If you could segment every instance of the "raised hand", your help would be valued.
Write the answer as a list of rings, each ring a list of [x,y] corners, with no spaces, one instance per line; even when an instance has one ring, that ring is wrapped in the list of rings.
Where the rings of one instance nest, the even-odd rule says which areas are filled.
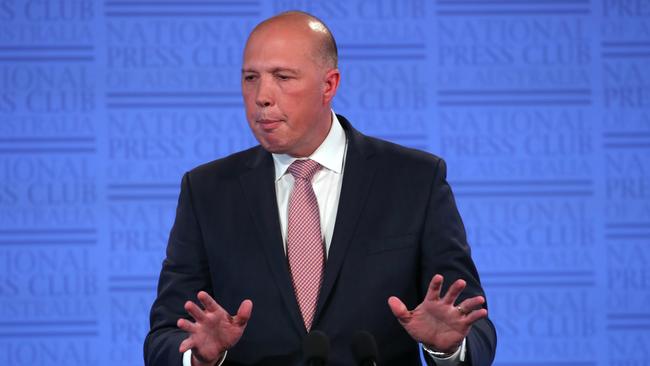
[[[449,288],[444,297],[440,297],[441,288],[444,280],[443,276],[436,274],[431,281],[424,301],[410,312],[399,298],[393,296],[388,299],[389,307],[400,323],[413,339],[435,350],[447,353],[455,352],[469,332],[472,324],[478,320],[487,317],[487,310],[480,306],[486,301],[482,296],[470,297],[458,305],[454,305],[459,295],[466,286],[465,280],[457,280]]]
[[[184,308],[194,318],[195,323],[181,317],[177,322],[177,326],[190,334],[180,345],[179,350],[182,354],[191,348],[192,351],[192,365],[213,365],[223,356],[224,352],[236,344],[241,337],[252,312],[252,304],[251,300],[245,300],[241,303],[236,315],[232,316],[217,303],[208,293],[201,291],[197,296],[204,309],[202,309],[192,301],[186,301]]]

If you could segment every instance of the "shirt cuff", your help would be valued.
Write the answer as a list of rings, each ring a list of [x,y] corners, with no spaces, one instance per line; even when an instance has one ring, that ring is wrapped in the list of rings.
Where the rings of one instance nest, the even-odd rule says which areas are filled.
[[[192,356],[191,349],[184,352],[183,357],[183,366],[192,366],[191,361]],[[225,351],[221,359],[216,365],[217,366],[221,366],[225,360],[227,355],[227,351]]]
[[[434,361],[437,366],[453,366],[457,365],[461,362],[465,362],[466,346],[466,339],[463,339],[460,347],[451,355],[449,357],[443,358],[435,356],[433,351],[429,349],[423,344],[422,345],[424,350]]]

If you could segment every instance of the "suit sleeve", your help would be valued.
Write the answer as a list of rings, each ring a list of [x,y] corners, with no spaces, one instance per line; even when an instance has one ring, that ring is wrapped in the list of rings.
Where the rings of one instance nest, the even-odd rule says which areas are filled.
[[[180,343],[187,337],[187,333],[177,328],[176,323],[180,317],[191,319],[184,309],[184,303],[189,300],[197,301],[196,294],[202,290],[211,293],[211,285],[207,260],[200,228],[193,208],[190,176],[187,172],[182,180],[175,221],[171,230],[166,253],[159,279],[157,295],[150,312],[150,328],[144,343],[144,357],[145,365],[153,366],[158,365],[182,365],[182,355],[179,351]]]
[[[467,281],[467,288],[459,295],[458,304],[467,298],[485,294],[481,286],[479,276],[471,257],[470,248],[467,242],[464,226],[456,205],[451,189],[446,180],[446,163],[440,159],[435,170],[435,174],[429,197],[428,211],[426,216],[423,234],[422,255],[422,276],[420,282],[422,297],[425,293],[433,276],[438,273],[444,276],[443,293],[445,293],[450,285],[459,278]],[[493,323],[488,319],[481,319],[473,325],[466,339],[467,350],[465,364],[475,366],[490,366],[495,356],[496,346],[496,333]],[[435,365],[430,358],[426,356],[426,360],[429,365]]]

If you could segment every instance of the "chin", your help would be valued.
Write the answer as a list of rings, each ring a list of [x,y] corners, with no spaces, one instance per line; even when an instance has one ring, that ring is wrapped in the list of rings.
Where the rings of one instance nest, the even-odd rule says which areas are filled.
[[[271,143],[267,141],[259,141],[261,146],[267,151],[271,153],[278,154],[283,154],[287,152],[287,147],[280,144],[275,143]]]

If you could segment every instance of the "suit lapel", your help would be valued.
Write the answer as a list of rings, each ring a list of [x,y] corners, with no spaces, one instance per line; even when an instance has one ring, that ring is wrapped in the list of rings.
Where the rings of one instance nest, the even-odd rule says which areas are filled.
[[[348,140],[348,148],[343,175],[343,179],[334,230],[326,264],[323,282],[318,301],[314,324],[316,324],[335,285],[341,268],[355,232],[359,216],[364,206],[376,168],[371,158],[371,151],[365,142],[365,138],[355,130],[351,126],[345,118],[338,116],[340,121],[346,132]]]
[[[356,131],[344,117],[338,116],[348,138],[348,148],[336,220],[314,321],[315,326],[335,285],[347,252],[352,240],[358,220],[364,206],[377,167],[371,159],[372,151],[366,144],[365,137]],[[240,177],[245,197],[259,237],[259,242],[266,256],[270,269],[294,324],[299,332],[305,332],[305,328],[293,288],[287,261],[283,246],[279,220],[274,178],[275,174],[272,156],[260,147],[249,162],[250,169]]]
[[[275,176],[272,156],[260,147],[257,153],[249,163],[250,169],[240,177],[245,197],[259,237],[258,242],[265,254],[272,274],[291,317],[299,332],[305,332],[305,328],[294,293],[286,257],[284,252],[279,220],[274,178]]]

